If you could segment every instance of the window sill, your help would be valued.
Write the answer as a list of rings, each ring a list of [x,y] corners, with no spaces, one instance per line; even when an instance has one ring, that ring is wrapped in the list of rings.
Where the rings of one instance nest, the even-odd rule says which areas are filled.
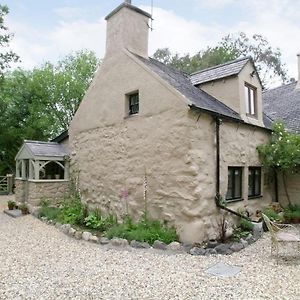
[[[253,200],[258,199],[263,197],[263,195],[257,195],[255,196],[248,196],[248,200]]]
[[[226,203],[230,203],[242,201],[245,199],[242,198],[238,198],[236,199],[226,199],[226,201],[225,199]]]
[[[125,116],[124,119],[128,119],[132,118],[137,117],[140,115],[138,114],[130,114],[132,115]]]

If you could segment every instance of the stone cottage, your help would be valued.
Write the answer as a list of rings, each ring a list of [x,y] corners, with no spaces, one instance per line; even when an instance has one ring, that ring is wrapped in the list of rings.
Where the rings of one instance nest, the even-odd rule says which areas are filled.
[[[146,204],[149,215],[175,225],[183,241],[194,242],[216,237],[218,233],[220,211],[215,202],[216,196],[225,200],[230,208],[235,210],[247,208],[251,213],[273,201],[272,189],[261,167],[256,149],[258,145],[268,142],[270,121],[263,113],[262,100],[262,86],[251,58],[244,58],[196,73],[188,76],[148,57],[148,22],[151,17],[148,13],[125,1],[107,16],[107,37],[105,58],[69,127],[72,168],[80,172],[80,187],[83,199],[91,206],[97,206],[106,211],[112,211],[120,215],[128,213],[136,217],[141,216]],[[145,177],[147,181],[147,204],[144,199]]]

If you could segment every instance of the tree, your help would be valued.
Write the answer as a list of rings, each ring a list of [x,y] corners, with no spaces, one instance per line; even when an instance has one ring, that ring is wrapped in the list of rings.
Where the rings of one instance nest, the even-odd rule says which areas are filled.
[[[4,24],[4,20],[5,16],[9,13],[9,8],[5,5],[0,5],[0,47],[3,48],[7,48],[13,36],[11,33],[7,33],[8,29]],[[0,76],[3,77],[4,71],[8,68],[10,67],[10,63],[19,61],[19,57],[12,51],[11,50],[7,51],[5,51],[1,49],[0,56]]]
[[[283,177],[283,181],[285,192],[290,206],[291,203],[287,188],[286,181],[286,175],[294,173],[300,165],[300,135],[298,134],[288,132],[284,127],[283,123],[278,122],[273,125],[273,130],[272,135],[270,140],[267,144],[259,146],[257,149],[259,153],[263,166],[270,169],[274,171],[276,176],[281,172]]]
[[[282,82],[286,82],[289,80],[287,75],[287,71],[281,59],[282,54],[278,48],[275,49],[271,47],[267,39],[261,35],[255,33],[250,39],[245,33],[241,32],[238,34],[230,34],[223,38],[220,44],[225,50],[231,52],[237,57],[251,56],[254,62],[264,87],[266,87],[271,84],[273,80],[281,80]]]
[[[250,39],[246,34],[241,32],[242,33],[227,35],[221,40],[216,47],[204,49],[194,55],[186,54],[182,56],[177,53],[173,55],[168,48],[159,49],[154,53],[153,57],[158,60],[170,66],[178,69],[190,74],[194,72],[233,60],[242,57],[251,56],[262,81],[263,87],[267,87],[275,80],[279,79],[283,82],[289,81],[288,80],[287,72],[284,65],[281,60],[281,53],[279,49],[272,48],[266,38],[263,37],[255,33]]]
[[[67,128],[81,101],[90,83],[98,64],[98,60],[93,52],[85,51],[81,51],[66,57],[56,64],[47,63],[40,67],[29,71],[18,69],[12,72],[6,73],[0,88],[0,174],[4,174],[8,172],[14,172],[14,158],[24,139],[43,140],[48,140]]]

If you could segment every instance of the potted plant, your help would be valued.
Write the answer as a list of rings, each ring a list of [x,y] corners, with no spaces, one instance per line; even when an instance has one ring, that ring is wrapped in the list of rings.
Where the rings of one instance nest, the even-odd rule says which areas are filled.
[[[19,206],[21,207],[19,207],[23,215],[24,214],[25,215],[29,213],[29,211],[28,206],[24,203]]]
[[[10,199],[7,203],[9,211],[10,210],[12,210],[16,208],[16,202],[11,200]]]

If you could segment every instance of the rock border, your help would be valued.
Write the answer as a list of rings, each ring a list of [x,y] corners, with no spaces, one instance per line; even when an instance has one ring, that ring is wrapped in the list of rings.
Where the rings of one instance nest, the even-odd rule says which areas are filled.
[[[220,243],[215,240],[211,240],[203,244],[205,246],[196,246],[193,244],[186,244],[178,242],[173,242],[169,244],[165,244],[164,242],[157,240],[154,242],[152,246],[148,243],[133,240],[129,242],[128,240],[115,237],[111,239],[104,237],[100,238],[88,231],[77,230],[69,224],[61,224],[52,220],[48,220],[48,218],[44,217],[39,218],[37,214],[32,214],[37,218],[48,225],[54,226],[65,234],[78,240],[82,240],[102,245],[106,245],[121,248],[150,249],[154,249],[168,251],[175,253],[187,253],[194,256],[202,255],[206,256],[219,254],[224,255],[230,255],[233,253],[238,252],[252,244],[258,240],[262,236],[263,232],[260,225],[253,230],[253,234],[249,234],[246,238],[242,238],[238,241],[226,243]]]

